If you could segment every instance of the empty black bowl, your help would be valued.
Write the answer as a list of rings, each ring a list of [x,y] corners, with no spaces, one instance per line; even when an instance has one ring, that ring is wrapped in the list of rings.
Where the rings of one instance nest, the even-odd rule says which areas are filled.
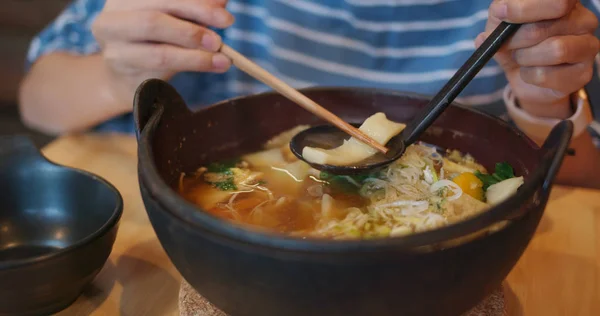
[[[43,157],[28,138],[20,136],[0,138],[0,315],[48,315],[63,309],[76,300],[86,285],[90,283],[104,265],[113,247],[123,206],[121,194],[108,182],[90,173],[54,164]]]

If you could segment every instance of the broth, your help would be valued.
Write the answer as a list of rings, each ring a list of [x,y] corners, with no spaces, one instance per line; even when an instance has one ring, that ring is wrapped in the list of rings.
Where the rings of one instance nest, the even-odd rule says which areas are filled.
[[[302,230],[314,230],[318,220],[314,215],[320,213],[321,208],[322,192],[330,194],[337,202],[331,212],[341,219],[346,208],[359,205],[366,205],[367,201],[359,195],[347,194],[324,187],[321,180],[314,176],[309,176],[303,179],[296,179],[283,169],[275,169],[264,167],[252,168],[253,172],[261,173],[260,180],[248,187],[236,188],[240,190],[223,191],[211,184],[206,182],[202,177],[184,177],[181,194],[190,201],[198,205],[208,212],[219,217],[286,233]]]
[[[289,142],[292,137],[307,126],[300,126],[283,133],[266,143],[264,150],[246,155],[232,161],[219,162],[200,168],[192,174],[181,174],[178,191],[184,198],[217,217],[266,230],[305,237],[344,239],[398,237],[421,231],[433,229],[470,217],[486,210],[492,205],[499,202],[498,196],[505,198],[516,191],[522,182],[522,177],[515,177],[510,166],[504,163],[498,164],[492,175],[472,157],[456,151],[438,153],[434,147],[420,143],[408,147],[403,157],[388,167],[376,173],[357,176],[336,176],[317,171],[304,162],[297,159],[289,150]]]

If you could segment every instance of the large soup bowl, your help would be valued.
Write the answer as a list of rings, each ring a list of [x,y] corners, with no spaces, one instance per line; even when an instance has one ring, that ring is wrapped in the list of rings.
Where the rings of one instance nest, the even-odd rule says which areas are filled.
[[[176,187],[181,173],[194,171],[204,164],[258,150],[270,137],[299,124],[323,124],[320,120],[277,93],[267,93],[228,100],[195,112],[190,111],[176,90],[164,81],[153,79],[140,84],[135,97],[134,111],[139,148],[139,182],[145,206],[154,229],[168,255],[183,277],[203,296],[227,314],[235,316],[242,315],[459,315],[467,311],[500,286],[528,245],[542,216],[555,175],[562,162],[572,131],[572,124],[565,121],[555,127],[543,146],[539,147],[517,130],[501,120],[458,105],[451,105],[421,139],[442,147],[469,152],[492,171],[496,162],[507,161],[527,180],[517,194],[487,212],[459,223],[436,230],[399,238],[357,241],[310,240],[256,231],[212,216],[179,196]],[[384,111],[392,121],[408,122],[428,101],[427,97],[400,92],[355,88],[311,88],[301,92],[349,122],[361,122],[375,112]],[[473,238],[463,238],[499,223],[505,223],[502,229]]]

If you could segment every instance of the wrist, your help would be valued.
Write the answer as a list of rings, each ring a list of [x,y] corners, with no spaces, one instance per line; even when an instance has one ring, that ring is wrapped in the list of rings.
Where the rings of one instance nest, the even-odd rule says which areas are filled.
[[[532,116],[541,118],[556,119],[567,119],[572,116],[575,112],[575,104],[573,96],[567,96],[552,103],[548,104],[539,104],[524,102],[515,98],[515,105],[522,110]]]
[[[105,74],[106,82],[105,88],[102,92],[107,105],[110,105],[114,112],[118,115],[127,113],[132,112],[133,108],[133,101],[134,93],[129,89],[129,85],[115,78],[110,72],[110,70],[106,69],[106,76]]]
[[[507,107],[508,114],[514,122],[526,135],[539,144],[543,142],[554,126],[562,120],[568,119],[574,123],[574,129],[573,138],[577,137],[581,134],[586,131],[587,127],[592,120],[591,108],[587,99],[587,95],[583,89],[574,94],[568,99],[569,103],[567,105],[558,103],[554,106],[558,108],[562,106],[568,108],[568,112],[563,112],[561,116],[549,117],[546,110],[543,115],[537,116],[517,105],[516,98],[508,85],[504,94],[504,100]],[[557,114],[557,112],[551,113],[552,114]],[[570,111],[570,115],[566,114]]]

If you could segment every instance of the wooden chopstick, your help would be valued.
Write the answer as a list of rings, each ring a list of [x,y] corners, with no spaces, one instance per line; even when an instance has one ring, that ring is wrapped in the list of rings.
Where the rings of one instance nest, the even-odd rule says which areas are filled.
[[[269,86],[289,99],[293,101],[305,109],[309,111],[334,125],[360,141],[385,154],[388,150],[384,145],[380,144],[353,126],[349,124],[337,116],[316,103],[267,71],[242,55],[224,43],[219,51],[231,59],[233,64],[238,68],[251,76]]]

